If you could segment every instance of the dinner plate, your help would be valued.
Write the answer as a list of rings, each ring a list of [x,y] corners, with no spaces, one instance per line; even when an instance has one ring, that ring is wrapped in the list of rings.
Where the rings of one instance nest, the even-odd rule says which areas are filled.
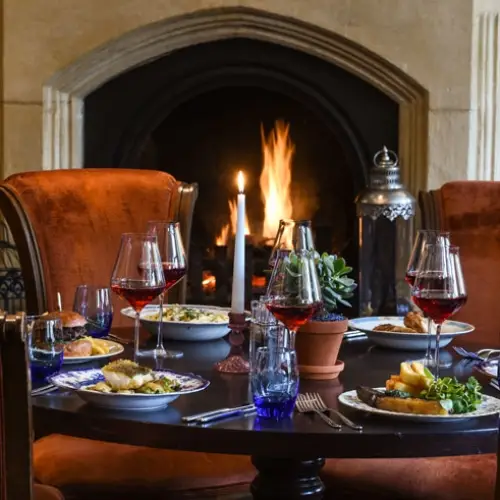
[[[168,370],[158,370],[153,372],[160,376],[165,376],[178,382],[182,386],[180,391],[163,394],[138,394],[104,393],[87,390],[84,388],[105,380],[102,372],[99,368],[77,371],[63,372],[49,378],[50,382],[61,389],[73,391],[84,401],[95,406],[112,410],[141,411],[148,411],[162,409],[180,396],[198,392],[207,388],[210,382],[194,374],[182,374]]]
[[[381,317],[364,317],[349,320],[349,328],[364,332],[371,341],[376,344],[384,347],[401,350],[409,350],[413,351],[422,350],[426,350],[428,344],[427,333],[412,333],[394,332],[374,331],[373,329],[379,325],[384,324],[391,324],[399,326],[404,326],[404,317],[385,316]],[[442,348],[448,345],[455,337],[472,332],[475,328],[474,326],[466,323],[455,321],[447,321],[443,324],[440,338],[439,347]],[[435,330],[431,335],[435,338]]]
[[[107,354],[86,356],[74,357],[63,357],[63,365],[68,365],[84,363],[93,361],[98,360],[106,359],[120,354],[124,351],[124,346],[116,342],[108,340],[100,339],[100,341],[105,343],[108,345],[109,351]]]
[[[206,341],[219,339],[225,336],[229,333],[228,327],[229,319],[227,321],[215,323],[211,322],[202,322],[162,321],[162,334],[165,339],[188,341]],[[152,335],[156,336],[158,328],[158,321],[149,317],[159,313],[159,305],[148,305],[141,311],[140,318],[141,323]],[[230,309],[221,307],[185,304],[180,306],[192,308],[214,313],[229,313]],[[121,314],[133,319],[135,316],[135,311],[130,307],[121,310]],[[164,308],[173,307],[166,304]]]
[[[482,395],[482,401],[476,410],[468,413],[451,415],[422,415],[401,413],[378,409],[371,407],[359,399],[355,390],[351,390],[343,393],[338,398],[339,402],[347,407],[367,413],[394,419],[424,423],[429,422],[438,423],[464,421],[473,418],[488,416],[494,415],[500,413],[500,400],[494,397]],[[385,391],[385,388],[378,388],[376,390]]]

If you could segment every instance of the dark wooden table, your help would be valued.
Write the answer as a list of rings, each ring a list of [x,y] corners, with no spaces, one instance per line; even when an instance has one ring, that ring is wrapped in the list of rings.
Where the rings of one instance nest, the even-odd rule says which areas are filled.
[[[493,453],[497,451],[498,417],[486,417],[453,424],[412,423],[369,416],[342,407],[342,411],[365,428],[361,433],[345,427],[338,431],[328,427],[314,416],[297,415],[289,421],[273,422],[251,417],[226,420],[204,426],[182,424],[182,416],[228,406],[239,405],[249,400],[248,377],[243,375],[222,375],[212,370],[213,364],[226,356],[229,347],[224,340],[205,343],[169,343],[167,347],[184,351],[184,359],[163,361],[163,367],[182,372],[194,372],[210,380],[211,384],[206,391],[181,397],[165,410],[150,412],[130,412],[102,410],[88,405],[71,393],[55,393],[34,398],[33,407],[36,436],[58,433],[98,440],[169,449],[251,455],[258,473],[252,485],[252,494],[257,500],[306,498],[320,499],[324,488],[318,476],[325,458],[425,457]],[[374,346],[365,339],[343,344],[340,355],[347,365],[339,380],[322,382],[301,381],[301,392],[319,392],[330,406],[336,407],[338,395],[359,385],[383,386],[389,374],[398,372],[400,361],[418,358],[422,353],[393,351]],[[471,363],[454,357],[447,351],[441,356],[453,365],[442,374],[452,373],[463,379],[471,373]],[[71,365],[68,369],[91,368],[96,364]],[[116,334],[130,337],[129,330],[119,330]],[[498,395],[489,388],[484,388],[487,394]]]

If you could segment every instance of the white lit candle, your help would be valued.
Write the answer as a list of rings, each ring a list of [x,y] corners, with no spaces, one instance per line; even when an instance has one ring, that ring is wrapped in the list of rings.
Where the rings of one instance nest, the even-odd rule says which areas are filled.
[[[232,296],[231,311],[236,314],[240,314],[244,312],[245,293],[245,205],[244,182],[244,176],[242,171],[239,171],[237,177],[238,192],[237,201],[237,218],[235,238],[233,269]]]

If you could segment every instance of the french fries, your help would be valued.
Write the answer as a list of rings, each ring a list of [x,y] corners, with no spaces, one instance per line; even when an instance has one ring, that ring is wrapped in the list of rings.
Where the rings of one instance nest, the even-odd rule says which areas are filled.
[[[421,391],[429,387],[433,380],[432,374],[419,362],[405,362],[400,364],[400,371],[399,375],[391,375],[390,379],[386,381],[386,390],[396,390],[408,393],[414,396],[418,396]]]
[[[107,343],[101,339],[96,339],[92,337],[85,337],[85,339],[89,341],[91,343],[92,347],[92,356],[99,355],[104,355],[109,353],[109,348]]]

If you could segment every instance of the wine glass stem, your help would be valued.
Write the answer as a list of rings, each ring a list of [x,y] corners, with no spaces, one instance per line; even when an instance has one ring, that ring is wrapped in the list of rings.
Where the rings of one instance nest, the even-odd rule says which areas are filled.
[[[436,337],[435,358],[435,378],[437,379],[439,378],[440,366],[440,349],[439,347],[442,324],[438,323],[437,325],[436,323]]]
[[[160,314],[158,324],[156,349],[162,351],[164,350],[163,341],[162,331],[163,313],[164,297],[164,293],[162,293],[159,297],[159,310]]]
[[[138,357],[140,355],[139,350],[139,346],[140,338],[139,340],[140,326],[140,312],[136,311],[135,319],[134,332],[134,357]]]
[[[428,318],[428,326],[427,341],[428,339],[427,349],[426,353],[425,358],[428,362],[432,360],[432,332],[433,322],[431,318]]]

